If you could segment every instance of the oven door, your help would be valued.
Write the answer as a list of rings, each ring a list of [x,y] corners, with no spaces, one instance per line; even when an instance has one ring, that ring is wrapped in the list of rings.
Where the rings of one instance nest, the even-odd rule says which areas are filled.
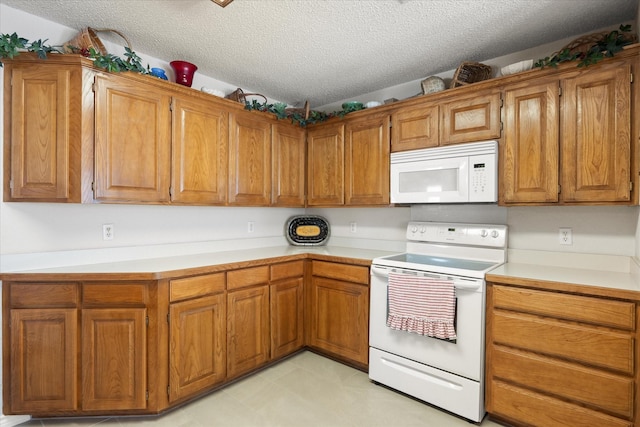
[[[456,289],[456,328],[457,340],[453,342],[393,329],[386,326],[387,316],[387,303],[388,275],[390,271],[412,274],[424,274],[424,272],[379,266],[374,264],[371,269],[370,324],[369,342],[371,347],[476,381],[481,381],[484,375],[485,295],[484,279],[458,278],[454,281]],[[432,275],[440,279],[447,278],[440,275]]]

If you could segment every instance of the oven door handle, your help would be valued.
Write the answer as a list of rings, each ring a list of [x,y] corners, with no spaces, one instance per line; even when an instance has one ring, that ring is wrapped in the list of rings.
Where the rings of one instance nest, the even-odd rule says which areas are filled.
[[[433,274],[422,273],[411,270],[407,270],[392,268],[385,268],[373,265],[371,267],[371,274],[374,275],[388,278],[390,272],[396,272],[405,274],[420,275],[428,277],[432,277],[437,279],[452,280],[455,288],[462,290],[477,290],[481,288],[481,281],[471,280],[467,281],[448,276],[441,276]]]

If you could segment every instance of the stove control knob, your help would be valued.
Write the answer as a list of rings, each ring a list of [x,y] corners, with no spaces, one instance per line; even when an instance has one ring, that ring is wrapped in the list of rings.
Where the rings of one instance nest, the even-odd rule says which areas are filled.
[[[500,234],[498,230],[493,230],[491,233],[491,237],[496,238],[498,238]]]
[[[424,234],[425,233],[426,233],[427,228],[425,227],[427,226],[422,226],[420,229],[420,233]]]
[[[418,229],[418,227],[414,225],[414,226],[411,227],[411,231],[412,233],[416,233]]]
[[[484,229],[480,232],[481,237],[483,237],[483,238],[488,236],[488,231]]]

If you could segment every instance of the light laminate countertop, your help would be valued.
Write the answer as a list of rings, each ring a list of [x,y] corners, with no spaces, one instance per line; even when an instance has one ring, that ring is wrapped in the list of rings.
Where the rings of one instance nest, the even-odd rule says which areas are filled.
[[[487,282],[497,282],[520,286],[525,286],[544,289],[590,294],[596,296],[601,296],[630,299],[640,301],[640,278],[637,272],[637,265],[633,261],[629,272],[598,270],[586,268],[557,266],[551,265],[508,262],[488,272],[486,278]]]
[[[369,266],[373,258],[396,253],[387,251],[331,246],[278,246],[244,250],[224,251],[196,254],[182,255],[126,261],[77,265],[1,273],[0,280],[42,280],[78,279],[87,280],[122,279],[131,280],[154,280],[200,274],[204,274],[220,271],[309,258],[314,259]]]

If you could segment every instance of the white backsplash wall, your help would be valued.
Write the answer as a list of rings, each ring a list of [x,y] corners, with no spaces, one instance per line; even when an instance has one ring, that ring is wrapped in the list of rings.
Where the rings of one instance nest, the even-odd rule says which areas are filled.
[[[639,207],[611,206],[542,206],[538,207],[512,207],[508,209],[509,243],[509,249],[521,249],[598,254],[629,256],[637,256],[636,247]],[[559,245],[559,231],[560,227],[572,228],[573,245]]]
[[[284,236],[284,225],[289,216],[302,213],[304,209],[179,206],[135,205],[84,205],[28,203],[4,203],[1,210],[2,254],[6,254],[111,248],[210,241],[253,239]],[[101,224],[114,224],[114,240],[103,240]],[[253,232],[248,231],[248,222],[253,222]]]
[[[310,208],[305,211],[309,214],[323,216],[329,221],[331,229],[330,245],[373,249],[400,252],[405,250],[406,232],[406,227],[411,218],[411,207],[381,207],[379,208]]]
[[[411,220],[422,221],[489,223],[507,224],[509,228],[508,248],[513,249],[629,256],[638,256],[640,249],[638,230],[640,226],[640,207],[610,206],[551,206],[501,207],[494,205],[462,205],[414,205],[411,209]],[[560,227],[572,228],[573,245],[559,245],[559,231]]]
[[[470,223],[503,224],[507,224],[507,208],[497,206],[490,204],[423,204],[421,205],[413,205],[411,208],[411,220],[416,221],[450,222],[459,223]]]

